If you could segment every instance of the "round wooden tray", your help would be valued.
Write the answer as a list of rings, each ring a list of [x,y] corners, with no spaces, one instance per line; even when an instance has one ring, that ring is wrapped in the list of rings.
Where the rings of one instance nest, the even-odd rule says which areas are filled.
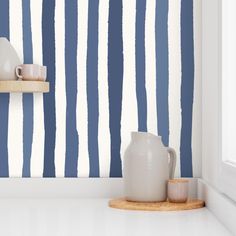
[[[205,205],[204,201],[195,199],[188,200],[186,203],[171,203],[167,201],[163,202],[136,202],[128,201],[123,198],[118,198],[120,199],[114,199],[109,201],[109,206],[113,208],[129,210],[135,210],[154,211],[176,211],[189,210],[201,208],[205,206]]]

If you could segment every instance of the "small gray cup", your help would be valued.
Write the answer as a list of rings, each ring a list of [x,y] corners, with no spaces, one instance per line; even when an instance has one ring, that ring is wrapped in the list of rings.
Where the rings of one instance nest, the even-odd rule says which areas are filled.
[[[172,179],[168,181],[168,198],[169,202],[179,203],[183,203],[187,201],[188,197],[188,180],[186,179]]]

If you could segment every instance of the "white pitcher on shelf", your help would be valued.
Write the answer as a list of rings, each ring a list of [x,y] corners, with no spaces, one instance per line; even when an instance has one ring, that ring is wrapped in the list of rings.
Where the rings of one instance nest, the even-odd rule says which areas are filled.
[[[8,40],[4,37],[0,37],[0,80],[17,80],[17,77],[15,73],[15,69],[17,65],[22,64],[15,50]]]
[[[131,132],[131,142],[125,151],[123,167],[123,172],[125,192],[125,196],[127,200],[134,201],[148,202],[161,201],[165,201],[167,197],[167,181],[175,176],[174,175],[176,160],[176,154],[174,149],[164,146],[162,142],[161,137],[145,132]]]

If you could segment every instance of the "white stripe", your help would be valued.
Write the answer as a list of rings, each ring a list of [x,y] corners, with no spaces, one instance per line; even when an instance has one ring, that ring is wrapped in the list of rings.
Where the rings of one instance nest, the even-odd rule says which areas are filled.
[[[181,105],[180,101],[181,95],[181,43],[180,18],[181,0],[170,0],[169,3],[168,28],[168,33],[169,55],[169,131],[170,129],[169,138],[169,145],[176,150],[177,158],[175,176],[180,176],[180,143],[181,121]]]
[[[87,104],[86,81],[86,66],[87,44],[87,31],[88,9],[88,0],[79,0],[78,3],[78,40],[77,63],[77,76],[78,74],[77,87],[78,91],[77,98],[77,128],[79,135],[79,148],[78,171],[78,177],[89,177],[89,166],[88,143],[88,134],[87,128],[88,130],[87,115]]]
[[[31,177],[43,177],[44,153],[44,138],[45,134],[44,129],[44,121],[43,98],[43,94],[39,93],[34,93],[34,117],[33,124],[34,122],[33,133],[32,151],[31,160]],[[42,28],[41,24],[42,16],[42,0],[36,0],[38,1],[31,0],[31,23],[33,51],[33,62],[36,64],[42,65],[42,32],[41,28]]]
[[[64,1],[56,1],[55,14],[55,35],[56,43],[55,41],[56,47],[56,77],[55,84],[56,120],[56,133],[55,156],[55,165],[56,177],[64,177],[65,164],[66,138],[65,140],[66,134],[66,102],[65,79],[65,55],[64,57],[65,51],[65,16]]]
[[[145,33],[145,46],[146,62],[145,60],[146,71],[145,78],[146,78],[147,100],[147,126],[148,132],[150,132],[154,134],[157,134],[157,119],[156,96],[156,66],[155,43],[155,6],[156,8],[155,0],[149,0],[146,4],[146,10]]]
[[[130,141],[130,131],[137,131],[138,125],[138,121],[136,93],[135,70],[135,16],[136,0],[131,0],[129,1],[123,1],[123,40],[124,62],[124,66],[123,89],[122,107],[121,128],[121,157],[123,161],[124,152],[128,145]]]
[[[98,133],[99,155],[100,177],[109,177],[110,167],[110,142],[109,119],[109,106],[108,87],[107,54],[108,50],[107,46],[108,42],[108,25],[109,5],[109,1],[105,0],[100,0],[99,5],[99,23],[98,30],[99,34],[98,43],[99,41],[98,48],[98,80],[99,102],[99,126]]]
[[[12,177],[22,177],[23,159],[23,120],[22,97],[22,93],[10,93],[9,112],[8,135],[8,148],[9,176]],[[22,29],[22,8],[21,1],[15,0],[9,0],[10,28],[10,41],[12,45],[15,49],[18,54],[21,61],[23,61],[23,52]]]
[[[201,119],[201,96],[202,98],[201,89],[201,56],[202,58],[201,51],[201,1],[197,0],[193,0],[194,27],[194,61],[195,65],[194,74],[195,72],[194,79],[194,95],[193,108],[192,131],[192,154],[193,172],[193,176],[196,177],[201,177],[201,165],[202,167],[201,158],[201,148],[202,150],[201,141],[201,126],[202,128]]]

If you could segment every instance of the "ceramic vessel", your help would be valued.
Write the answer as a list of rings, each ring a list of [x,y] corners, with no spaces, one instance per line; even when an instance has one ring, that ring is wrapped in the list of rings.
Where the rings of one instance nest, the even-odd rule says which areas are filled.
[[[17,65],[21,64],[20,60],[15,50],[8,40],[6,38],[2,37],[0,37],[0,80],[17,80],[17,77],[15,73],[15,69]]]
[[[123,168],[123,172],[125,192],[125,196],[127,200],[134,201],[148,202],[161,201],[165,201],[167,197],[167,181],[172,178],[173,178],[175,169],[176,159],[176,155],[174,149],[165,147],[163,144],[160,136],[157,136],[150,133],[142,132],[131,132],[131,142],[125,152],[124,159]]]
[[[42,81],[46,81],[47,75],[47,66],[41,66],[40,69],[40,75],[39,80]]]
[[[21,64],[23,65],[18,65],[15,69],[16,74],[19,79],[22,80],[35,81],[39,80],[39,79],[41,75],[41,66],[40,66],[36,64]]]
[[[187,201],[188,197],[188,180],[186,179],[172,179],[168,181],[168,199],[170,202],[179,203],[183,203]]]

